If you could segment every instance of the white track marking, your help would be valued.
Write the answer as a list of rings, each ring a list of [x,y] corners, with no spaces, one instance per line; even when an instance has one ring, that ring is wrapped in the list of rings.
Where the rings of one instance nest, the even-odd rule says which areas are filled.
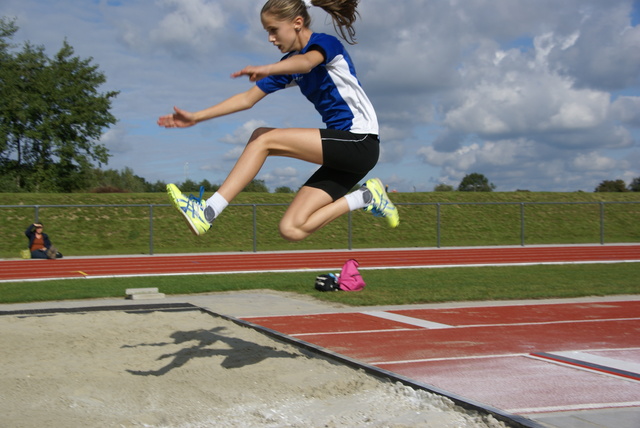
[[[383,311],[366,311],[361,313],[372,316],[402,323],[416,326],[428,329],[446,329],[451,328],[454,326],[429,321],[421,319],[406,316]]]
[[[634,402],[610,403],[590,403],[571,405],[527,408],[507,409],[506,411],[510,413],[517,414],[546,413],[568,411],[591,410],[617,408],[632,407],[636,407],[640,406],[640,401],[636,401]]]
[[[603,356],[594,355],[590,353],[575,351],[571,351],[567,352],[554,352],[549,354],[567,358],[610,368],[617,370],[633,373],[640,374],[640,363],[636,363],[628,361],[625,361]]]

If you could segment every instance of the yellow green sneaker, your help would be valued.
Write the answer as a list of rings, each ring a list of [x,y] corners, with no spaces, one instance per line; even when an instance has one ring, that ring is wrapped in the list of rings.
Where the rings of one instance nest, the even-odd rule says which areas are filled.
[[[206,206],[206,202],[202,198],[204,191],[204,187],[201,187],[200,192],[200,196],[196,197],[191,194],[188,197],[181,192],[175,184],[167,184],[167,191],[172,203],[179,211],[183,216],[192,232],[196,235],[201,235],[208,231],[212,224],[206,220],[204,212]]]
[[[364,185],[371,193],[372,199],[368,206],[363,209],[366,211],[371,212],[374,216],[387,218],[386,219],[390,227],[394,228],[399,225],[399,214],[394,204],[390,200],[381,181],[376,178],[374,178],[367,181]]]

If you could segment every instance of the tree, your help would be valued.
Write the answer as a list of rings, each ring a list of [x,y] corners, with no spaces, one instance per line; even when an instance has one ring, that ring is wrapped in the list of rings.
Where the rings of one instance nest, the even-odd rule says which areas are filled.
[[[116,122],[116,118],[109,112],[111,101],[119,93],[114,91],[100,93],[97,88],[106,82],[105,76],[92,62],[92,58],[82,59],[74,55],[74,49],[65,41],[62,47],[53,58],[48,58],[43,47],[25,43],[21,51],[14,53],[10,52],[8,41],[17,30],[14,23],[5,19],[0,19],[0,120],[0,177],[12,177],[15,191],[61,191],[66,192],[86,188],[94,162],[100,166],[107,163],[109,155],[106,147],[98,142],[105,129]]]
[[[637,177],[633,179],[629,185],[629,190],[635,192],[640,192],[640,177]]]
[[[264,180],[254,179],[241,191],[246,192],[267,193],[269,192],[268,188],[266,185]]]
[[[294,193],[294,192],[290,187],[286,186],[279,186],[281,187],[277,187],[274,192],[277,193],[285,193],[287,194]]]
[[[487,178],[483,174],[477,173],[472,173],[466,175],[462,180],[458,187],[458,191],[488,192],[490,192],[494,190],[496,186],[494,184],[489,182]]]
[[[200,185],[190,179],[186,179],[183,183],[181,183],[179,187],[183,192],[187,193],[191,192],[192,193],[198,194],[199,193]]]
[[[208,180],[204,179],[200,182],[200,186],[204,186],[205,190],[209,192],[215,192],[219,189],[220,185],[210,183]]]
[[[594,192],[627,192],[628,190],[625,183],[621,178],[617,180],[604,180],[595,188]]]
[[[86,190],[97,193],[133,192],[138,193],[152,191],[153,186],[142,177],[135,175],[133,170],[129,167],[125,167],[123,170],[119,171],[112,169],[105,170],[94,168],[88,176]],[[163,185],[163,191],[166,191],[166,185]]]
[[[150,182],[147,186],[146,191],[149,192],[166,192],[166,185],[168,184],[163,181],[159,180],[152,184]]]
[[[449,192],[454,190],[453,186],[447,184],[441,183],[434,187],[434,191],[437,192]]]
[[[4,55],[12,45],[6,41],[12,38],[15,33],[17,32],[18,28],[15,24],[15,19],[11,20],[4,17],[0,17],[0,56]]]

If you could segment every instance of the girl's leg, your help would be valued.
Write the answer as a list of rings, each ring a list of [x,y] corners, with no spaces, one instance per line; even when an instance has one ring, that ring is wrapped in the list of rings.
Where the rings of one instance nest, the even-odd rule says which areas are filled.
[[[321,165],[323,161],[322,142],[319,129],[305,129],[301,128],[285,129],[260,128],[254,132],[243,152],[225,181],[217,191],[228,203],[232,200],[253,180],[260,170],[267,157],[272,156],[290,157]],[[302,240],[317,230],[349,211],[349,207],[345,198],[340,198],[334,202],[329,194],[323,190],[307,186],[303,186],[298,192],[282,218],[279,227],[280,233],[286,240],[297,241]]]
[[[298,192],[282,218],[279,225],[279,230],[282,237],[291,241],[298,241],[304,239],[317,230],[349,211],[349,206],[345,198],[343,197],[335,201],[323,190],[307,186],[303,186]]]
[[[208,231],[213,221],[238,194],[256,177],[267,157],[272,156],[290,157],[317,164],[323,164],[322,140],[319,129],[304,129],[300,128],[290,129],[259,128],[254,132],[240,157],[222,185],[214,195],[206,201],[196,198],[187,197],[173,184],[167,185],[167,191],[174,205],[188,222],[190,228],[196,235],[200,235]],[[322,206],[332,203],[330,199],[320,204],[314,201],[313,209],[307,212],[308,217]],[[307,221],[296,218],[292,225],[302,225]],[[318,219],[314,223],[326,224],[326,220]],[[285,232],[293,239],[297,239],[296,234]],[[302,205],[302,197],[297,198],[297,206]],[[328,213],[330,217],[335,218],[333,213]],[[297,208],[292,212],[298,212],[301,208]]]
[[[240,157],[224,182],[217,192],[228,202],[231,202],[257,175],[268,156],[277,156],[290,157],[317,164],[322,164],[323,160],[321,138],[319,129],[305,129],[301,128],[285,129],[259,128],[254,132]]]
[[[378,161],[378,139],[374,136],[362,136],[357,140],[351,140],[336,130],[325,130],[322,135],[328,140],[335,140],[336,144],[344,143],[339,147],[327,146],[327,157],[336,165],[320,168],[299,191],[282,218],[279,227],[281,235],[286,239],[294,241],[302,240],[325,225],[353,209],[373,206],[370,210],[389,218],[391,227],[396,227],[399,220],[394,206],[388,199],[380,181],[376,179],[369,180],[373,189],[369,185],[355,196],[341,197],[359,180],[364,177],[364,173],[346,173],[356,159],[360,162],[359,169],[369,171]],[[224,182],[215,194],[205,202],[199,198],[188,198],[173,184],[168,184],[167,189],[174,205],[188,221],[189,226],[196,235],[204,233],[209,229],[216,216],[254,179],[269,156],[289,157],[321,165],[324,161],[323,140],[320,129],[305,129],[301,128],[287,129],[259,128],[252,135],[244,150]],[[322,186],[311,187],[324,181],[331,189]],[[336,180],[339,174],[343,174],[342,179]]]

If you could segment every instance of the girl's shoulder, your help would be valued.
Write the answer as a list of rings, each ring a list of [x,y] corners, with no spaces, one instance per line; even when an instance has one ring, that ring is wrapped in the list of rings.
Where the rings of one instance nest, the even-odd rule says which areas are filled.
[[[342,44],[338,38],[332,35],[323,33],[319,33],[313,32],[307,46],[308,47],[314,44],[326,44],[337,45],[342,46]]]
[[[304,54],[314,46],[318,46],[324,51],[327,62],[330,62],[335,57],[339,55],[346,55],[346,50],[338,38],[332,35],[321,33],[313,33],[307,45],[303,51]]]

